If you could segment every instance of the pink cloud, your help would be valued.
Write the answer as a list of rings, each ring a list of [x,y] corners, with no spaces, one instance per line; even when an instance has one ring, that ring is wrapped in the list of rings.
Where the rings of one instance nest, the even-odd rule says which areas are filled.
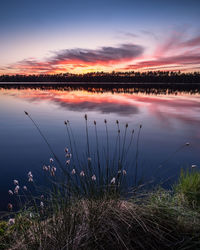
[[[197,36],[190,39],[184,41],[185,33],[175,33],[171,36],[163,43],[157,45],[155,52],[149,60],[144,60],[128,65],[123,69],[128,70],[143,70],[141,69],[150,70],[157,70],[161,69],[172,70],[176,70],[199,69],[200,65],[200,36]]]
[[[143,46],[132,44],[123,44],[117,47],[102,47],[98,49],[94,50],[88,49],[68,49],[59,51],[54,53],[54,55],[43,62],[31,59],[32,60],[24,60],[12,65],[8,66],[6,70],[18,70],[19,72],[32,73],[55,73],[58,71],[66,71],[72,69],[76,67],[86,68],[89,66],[105,66],[116,65],[120,63],[129,62],[136,58],[140,57],[143,54],[144,50]]]
[[[4,71],[10,71],[14,73],[31,74],[50,74],[68,72],[72,72],[78,69],[87,71],[88,68],[100,69],[115,70],[170,70],[172,71],[179,70],[183,71],[188,70],[194,71],[199,69],[200,65],[200,35],[198,35],[189,39],[185,31],[181,31],[179,32],[174,32],[163,42],[159,42],[156,46],[155,51],[150,55],[144,54],[145,49],[143,46],[135,44],[124,44],[114,47],[107,47],[105,46],[98,49],[86,49],[82,48],[72,49],[67,49],[54,52],[52,56],[42,61],[34,59],[26,59],[3,68]]]

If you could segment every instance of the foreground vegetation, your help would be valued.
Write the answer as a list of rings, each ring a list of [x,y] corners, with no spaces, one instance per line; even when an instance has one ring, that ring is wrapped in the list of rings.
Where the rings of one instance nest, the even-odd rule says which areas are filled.
[[[130,141],[127,142],[128,125],[127,123],[122,137],[121,135],[119,121],[116,121],[117,129],[117,135],[113,153],[115,157],[110,157],[111,150],[109,142],[109,135],[107,123],[105,119],[106,151],[101,152],[96,121],[94,123],[96,142],[96,158],[91,152],[92,147],[89,142],[89,133],[87,115],[85,115],[86,129],[86,162],[80,160],[76,151],[76,143],[73,136],[73,132],[68,121],[65,121],[70,147],[65,149],[66,155],[66,166],[59,160],[39,127],[26,111],[25,113],[36,127],[49,148],[53,156],[50,160],[50,165],[44,165],[43,169],[51,183],[46,190],[36,189],[34,177],[30,171],[28,175],[28,180],[35,188],[34,195],[28,193],[30,189],[25,186],[22,188],[17,180],[14,180],[14,191],[9,190],[9,195],[18,197],[20,206],[18,210],[13,209],[14,204],[10,203],[8,207],[10,212],[6,214],[0,223],[0,249],[14,249],[18,250],[39,249],[85,249],[89,250],[98,249],[108,250],[113,249],[187,249],[200,249],[200,173],[197,165],[193,165],[189,171],[182,171],[178,181],[169,191],[158,187],[148,192],[139,188],[138,169],[139,164],[138,157],[139,140],[142,127],[140,124],[136,140],[136,152],[134,163],[131,163],[132,169],[130,169],[126,160],[129,152],[133,155],[131,150],[132,146],[134,131],[131,131]],[[130,171],[134,172],[130,189],[126,178]],[[188,142],[183,146],[189,146]],[[55,166],[57,163],[58,170]]]
[[[191,200],[190,196],[185,195],[186,185],[182,190],[179,185],[184,185],[181,178],[175,188],[175,190],[178,186],[178,192],[173,192],[160,189],[151,193],[147,194],[142,198],[136,197],[126,200],[115,197],[102,197],[99,199],[76,199],[70,204],[58,209],[52,213],[46,213],[41,210],[37,213],[27,210],[21,211],[15,215],[15,223],[9,226],[7,222],[1,222],[0,237],[1,249],[94,249],[200,249],[200,209],[199,205],[193,206],[193,204],[198,204],[195,200]],[[197,192],[193,194],[191,189],[186,191],[193,197],[197,197]],[[190,174],[191,181],[197,173]]]

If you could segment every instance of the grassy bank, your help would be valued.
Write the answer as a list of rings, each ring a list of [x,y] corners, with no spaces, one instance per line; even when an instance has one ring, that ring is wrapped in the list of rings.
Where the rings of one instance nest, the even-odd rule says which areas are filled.
[[[191,183],[196,176],[200,177],[200,173],[195,171],[185,177],[180,178],[178,184],[174,187],[173,191],[168,191],[161,189],[144,195],[139,197],[135,196],[127,200],[110,196],[98,199],[75,199],[61,208],[54,209],[54,211],[46,213],[41,210],[37,213],[32,211],[31,209],[22,211],[15,215],[15,222],[12,226],[5,222],[1,222],[0,237],[1,249],[95,249],[195,249],[200,249],[200,207],[197,199],[200,189],[196,190],[197,186],[187,187],[184,181],[190,177]]]
[[[138,132],[135,138],[135,156],[132,163],[128,162],[128,154],[133,155],[132,149],[134,138],[134,130],[128,131],[128,124],[126,124],[123,132],[118,120],[116,123],[117,132],[116,142],[112,144],[113,150],[111,150],[109,139],[109,128],[106,120],[104,121],[106,142],[102,147],[99,141],[99,137],[96,120],[94,123],[94,133],[96,140],[96,146],[92,147],[90,143],[90,134],[87,115],[85,115],[86,154],[84,159],[80,159],[77,149],[77,145],[69,121],[65,122],[69,147],[65,149],[65,165],[58,158],[45,136],[35,121],[25,112],[37,129],[50,150],[52,157],[48,165],[43,165],[43,170],[47,177],[49,184],[47,188],[40,188],[36,186],[35,178],[31,172],[28,173],[28,180],[35,192],[30,192],[29,187],[21,185],[18,181],[14,179],[14,190],[9,190],[9,196],[18,198],[18,204],[10,203],[7,208],[11,211],[4,215],[4,219],[0,223],[0,249],[34,249],[67,249],[72,250],[85,249],[89,250],[98,249],[110,250],[115,249],[200,249],[200,173],[197,166],[192,166],[190,170],[181,172],[178,182],[169,190],[165,190],[159,187],[146,191],[140,188],[140,182],[138,178],[139,163],[138,159],[139,149],[139,142],[142,125],[139,125]],[[132,182],[127,183],[127,177],[131,172],[133,175]],[[186,142],[179,150],[190,144]]]

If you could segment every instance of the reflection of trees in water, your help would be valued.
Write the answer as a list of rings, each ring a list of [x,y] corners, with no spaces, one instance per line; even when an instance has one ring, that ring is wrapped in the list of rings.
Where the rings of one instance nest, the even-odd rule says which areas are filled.
[[[170,85],[170,87],[162,84],[160,85],[156,84],[156,86],[147,84],[132,85],[128,84],[123,84],[123,88],[121,84],[102,84],[104,85],[98,84],[71,84],[73,85],[67,84],[52,84],[48,83],[44,84],[40,83],[34,84],[28,83],[30,84],[20,83],[19,84],[15,83],[6,84],[0,83],[0,89],[17,89],[21,90],[25,89],[42,90],[48,90],[71,91],[87,91],[91,93],[107,93],[105,92],[114,93],[122,93],[135,94],[158,95],[183,94],[185,93],[193,95],[196,94],[200,94],[200,85],[189,84],[191,85],[175,84]]]
[[[115,87],[106,85],[101,87],[95,87],[86,85],[68,85],[44,84],[8,85],[6,85],[0,89],[0,94],[14,96],[25,100],[31,102],[43,101],[50,102],[64,109],[79,112],[83,112],[96,111],[103,114],[108,114],[112,113],[120,116],[138,115],[142,114],[142,108],[148,109],[148,113],[153,117],[160,120],[164,126],[169,126],[170,120],[174,121],[175,120],[185,124],[191,124],[199,127],[200,122],[199,117],[199,113],[200,89],[198,88],[191,89],[185,85],[171,86],[170,88],[163,85],[160,87],[122,87],[122,85]]]

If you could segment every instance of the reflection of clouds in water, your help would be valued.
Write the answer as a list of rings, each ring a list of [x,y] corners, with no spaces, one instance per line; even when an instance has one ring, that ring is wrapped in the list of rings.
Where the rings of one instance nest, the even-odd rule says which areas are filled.
[[[162,96],[163,95],[157,96],[146,96],[134,95],[131,97],[130,95],[126,95],[126,97],[131,98],[133,98],[135,102],[136,101],[143,103],[152,104],[156,104],[168,107],[177,108],[199,108],[200,111],[200,95],[196,96],[186,96],[180,95],[182,96],[177,95],[177,96],[172,95],[168,95]]]
[[[197,128],[200,127],[200,112],[198,111],[187,109],[183,110],[186,112],[181,112],[176,109],[177,108],[167,110],[162,107],[157,107],[159,106],[152,105],[149,109],[149,110],[153,117],[154,117],[161,122],[162,126],[172,129],[173,127],[172,121],[177,121],[181,123],[181,124],[190,125],[196,126]]]
[[[161,122],[163,126],[170,128],[173,128],[172,123],[173,121],[177,121],[183,124],[187,125],[200,126],[200,100],[199,96],[193,97],[195,96],[186,96],[183,100],[183,96],[172,96],[174,97],[169,97],[165,99],[156,100],[151,98],[151,104],[149,108],[150,113],[155,117]]]
[[[68,91],[40,89],[24,89],[22,90],[12,90],[6,91],[8,95],[15,95],[17,98],[24,99],[30,102],[47,101],[53,103],[69,110],[80,112],[96,111],[102,113],[114,113],[123,116],[127,116],[135,114],[141,114],[140,109],[143,108],[147,109],[148,113],[152,118],[156,118],[158,120],[166,127],[172,127],[171,121],[176,120],[183,124],[190,125],[200,125],[200,95],[196,95],[177,93],[177,95],[170,94],[168,95],[153,95],[122,93],[115,93],[113,94],[109,92],[97,93],[93,93],[86,91],[78,90]]]
[[[63,102],[59,100],[54,100],[54,102],[58,104],[62,107],[65,107],[70,110],[75,111],[98,111],[102,113],[115,113],[121,115],[121,116],[126,115],[126,116],[139,113],[139,109],[135,106],[126,104],[112,103],[102,103],[88,102],[86,101],[78,103],[69,103]]]
[[[171,119],[173,118],[180,121],[180,122],[191,125],[199,125],[200,127],[200,114],[199,117],[197,117],[193,116],[190,112],[190,114],[170,113],[165,113],[166,115],[166,117],[170,117]]]
[[[82,91],[71,91],[73,92],[65,91],[52,91],[32,90],[32,92],[24,90],[22,90],[16,93],[8,93],[8,95],[18,97],[16,98],[24,99],[30,102],[47,101],[53,103],[69,110],[78,112],[83,111],[97,111],[103,113],[113,113],[117,114],[121,116],[126,116],[140,113],[139,112],[139,108],[135,104],[130,104],[129,99],[121,95],[105,94],[107,95],[97,94],[92,94],[85,91],[81,92]]]

